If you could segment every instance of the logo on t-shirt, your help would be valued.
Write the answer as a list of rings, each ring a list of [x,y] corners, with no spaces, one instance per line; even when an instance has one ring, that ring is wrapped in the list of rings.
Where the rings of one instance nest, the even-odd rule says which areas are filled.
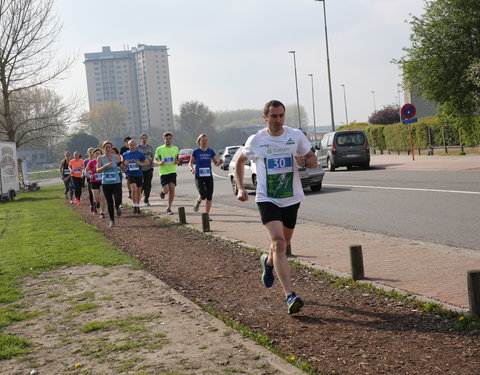
[[[287,145],[295,144],[294,140],[291,138],[286,142],[286,146]]]

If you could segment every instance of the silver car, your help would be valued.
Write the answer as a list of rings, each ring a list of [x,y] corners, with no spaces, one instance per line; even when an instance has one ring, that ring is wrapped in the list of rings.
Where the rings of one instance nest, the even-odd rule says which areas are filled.
[[[313,191],[321,191],[323,179],[325,172],[320,165],[316,168],[312,168],[298,167],[299,173],[303,189],[309,187]],[[257,179],[255,163],[249,160],[245,163],[244,174],[244,185],[246,189],[252,190],[256,190]],[[242,150],[241,146],[236,152],[231,160],[228,177],[231,183],[234,195],[237,195],[238,191],[237,185],[235,179],[236,162]]]
[[[219,156],[223,161],[223,162],[220,167],[222,169],[227,170],[229,169],[229,165],[235,152],[242,146],[238,145],[234,146],[228,146],[221,152]]]

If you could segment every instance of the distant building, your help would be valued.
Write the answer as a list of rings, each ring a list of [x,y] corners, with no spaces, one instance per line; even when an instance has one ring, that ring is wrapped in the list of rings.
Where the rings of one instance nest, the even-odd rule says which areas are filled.
[[[90,111],[102,102],[109,102],[118,103],[124,106],[128,113],[126,121],[121,125],[121,136],[128,134],[138,134],[142,132],[152,133],[152,129],[161,132],[174,129],[174,125],[167,48],[166,46],[153,46],[140,44],[130,50],[112,51],[109,46],[102,47],[102,52],[85,53],[85,64]]]
[[[17,157],[22,160],[27,162],[28,167],[31,168],[37,168],[37,167],[47,163],[47,153],[45,149],[37,149],[35,150],[18,150],[17,153]]]
[[[414,105],[416,109],[416,117],[419,118],[430,116],[435,116],[437,113],[437,109],[435,104],[431,102],[426,101],[422,96],[418,95],[411,91],[404,91],[404,102]]]

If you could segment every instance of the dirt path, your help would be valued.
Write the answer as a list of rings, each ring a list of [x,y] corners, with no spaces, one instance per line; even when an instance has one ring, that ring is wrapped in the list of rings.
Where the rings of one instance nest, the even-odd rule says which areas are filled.
[[[336,287],[324,278],[317,277],[309,270],[297,266],[293,271],[295,287],[307,304],[300,313],[289,317],[278,282],[270,289],[263,288],[260,282],[261,268],[258,261],[259,255],[240,246],[178,226],[170,222],[154,220],[144,215],[134,215],[127,209],[112,230],[107,228],[108,220],[101,220],[87,212],[87,207],[83,205],[77,208],[89,223],[100,227],[108,239],[118,247],[143,262],[154,275],[189,299],[213,309],[258,333],[269,336],[277,349],[294,357],[308,361],[318,373],[329,374],[475,374],[480,366],[480,346],[479,333],[463,333],[454,330],[450,323],[434,315],[418,311],[410,305],[369,293],[360,294],[346,287]],[[41,290],[42,300],[33,300],[32,304],[49,304],[44,309],[55,313],[44,319],[43,314],[37,319],[43,322],[22,334],[48,343],[38,347],[45,353],[49,340],[56,342],[49,353],[49,358],[59,358],[64,368],[74,369],[75,363],[91,368],[91,374],[112,373],[116,364],[133,367],[138,374],[146,360],[145,374],[160,373],[166,369],[184,374],[211,373],[227,373],[221,354],[205,352],[201,338],[179,349],[179,355],[173,350],[164,353],[162,348],[169,348],[163,342],[183,333],[191,324],[201,332],[209,331],[209,325],[194,312],[182,311],[184,307],[175,296],[173,301],[163,294],[158,295],[148,286],[155,281],[152,276],[141,276],[139,281],[137,271],[123,270],[107,283],[98,275],[85,272],[82,278],[76,277],[71,296],[61,287],[58,296],[45,300],[45,291]],[[153,347],[141,347],[138,361],[134,352],[114,348],[105,352],[96,347],[99,337],[87,345],[75,341],[81,326],[92,320],[103,321],[125,319],[129,316],[140,316],[145,342],[152,342]],[[110,312],[95,307],[68,320],[69,297],[82,298],[82,293],[95,291],[94,303],[105,300],[112,294]],[[246,373],[270,374],[279,371],[267,363],[257,366],[257,360],[248,362],[250,354],[229,360],[228,367],[242,369]],[[174,313],[186,320],[174,331],[168,331],[164,320]],[[103,333],[109,341],[123,333],[121,324],[114,323]],[[224,334],[221,340],[230,339],[231,329],[219,328]],[[63,308],[58,306],[56,300],[68,299]],[[115,340],[117,346],[123,347],[127,342]],[[202,367],[215,362],[216,368]],[[135,329],[126,323],[128,333]],[[122,293],[130,286],[133,293]],[[63,345],[69,350],[56,352]],[[202,353],[209,361],[201,362]],[[18,324],[8,328],[18,331]],[[86,353],[85,359],[82,363],[81,353]],[[183,369],[177,371],[179,365],[186,365]],[[221,365],[212,358],[220,358]],[[37,335],[54,336],[50,339]],[[99,292],[95,288],[108,288]]]

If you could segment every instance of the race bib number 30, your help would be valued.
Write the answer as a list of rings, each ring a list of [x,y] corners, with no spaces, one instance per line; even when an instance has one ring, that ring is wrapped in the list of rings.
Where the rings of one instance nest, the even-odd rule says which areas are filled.
[[[293,158],[291,154],[289,155],[278,155],[265,158],[266,173],[267,181],[267,196],[271,198],[287,198],[293,196]]]

